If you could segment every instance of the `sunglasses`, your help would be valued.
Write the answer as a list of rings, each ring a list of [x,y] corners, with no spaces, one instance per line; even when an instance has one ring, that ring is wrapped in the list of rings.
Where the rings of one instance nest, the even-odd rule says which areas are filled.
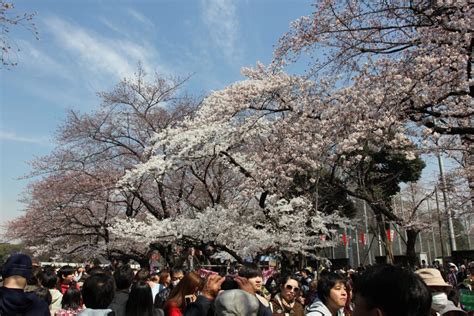
[[[300,290],[300,288],[296,287],[291,286],[293,285],[287,284],[285,287],[286,289],[290,291],[292,290],[296,293],[298,293]]]

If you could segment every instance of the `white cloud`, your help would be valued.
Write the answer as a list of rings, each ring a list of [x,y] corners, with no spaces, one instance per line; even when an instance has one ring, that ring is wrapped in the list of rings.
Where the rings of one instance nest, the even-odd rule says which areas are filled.
[[[153,22],[145,16],[137,11],[133,9],[128,9],[128,14],[136,20],[144,25],[148,27],[154,28],[155,26]]]
[[[230,62],[240,58],[240,54],[237,43],[239,32],[239,24],[237,20],[235,2],[231,0],[201,0],[202,12],[202,19],[208,29],[211,40],[214,44]]]
[[[21,51],[22,68],[26,68],[34,70],[34,74],[43,76],[47,74],[53,74],[58,77],[68,80],[74,80],[74,77],[72,73],[67,71],[64,66],[60,64],[60,62],[52,58],[46,53],[38,49],[29,42],[22,40],[18,40],[22,48]]]
[[[152,46],[142,39],[141,44],[128,39],[118,38],[109,38],[86,29],[78,25],[67,22],[57,17],[47,19],[46,24],[48,28],[59,43],[59,49],[63,49],[69,54],[71,59],[79,66],[79,71],[88,73],[85,77],[91,78],[89,84],[95,86],[101,81],[105,79],[110,81],[110,75],[113,79],[118,80],[131,75],[135,72],[139,60],[146,69],[159,70],[164,71],[167,67],[159,66],[154,62],[158,59],[158,53]]]
[[[104,17],[101,17],[100,20],[106,27],[113,31],[117,33],[123,33],[124,31],[124,29],[112,22],[108,19]]]
[[[41,145],[48,145],[50,142],[47,137],[33,137],[21,136],[15,133],[0,131],[0,140],[5,141],[10,141],[28,143],[36,144]]]

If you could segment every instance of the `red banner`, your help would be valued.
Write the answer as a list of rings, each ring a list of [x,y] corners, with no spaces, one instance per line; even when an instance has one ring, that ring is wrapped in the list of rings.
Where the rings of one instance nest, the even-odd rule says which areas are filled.
[[[360,237],[359,240],[362,245],[366,245],[366,234],[364,233],[360,233]]]
[[[347,246],[347,236],[348,235],[344,234],[342,236],[342,242],[344,246]]]

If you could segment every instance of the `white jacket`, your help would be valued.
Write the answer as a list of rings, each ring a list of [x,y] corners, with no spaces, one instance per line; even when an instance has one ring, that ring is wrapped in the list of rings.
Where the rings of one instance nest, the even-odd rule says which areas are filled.
[[[56,311],[60,310],[61,308],[61,304],[62,298],[63,296],[59,290],[55,289],[49,289],[49,291],[52,297],[52,301],[50,305],[50,309],[51,315],[54,315]]]

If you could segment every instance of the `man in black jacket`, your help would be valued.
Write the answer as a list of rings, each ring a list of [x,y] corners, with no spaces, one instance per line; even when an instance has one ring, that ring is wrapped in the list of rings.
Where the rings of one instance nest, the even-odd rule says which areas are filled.
[[[125,310],[129,295],[129,291],[133,281],[134,277],[133,271],[129,265],[122,265],[116,269],[113,275],[115,282],[116,287],[116,291],[113,299],[109,307],[111,309],[114,311],[116,316],[125,316]]]
[[[31,278],[32,268],[32,261],[29,256],[22,254],[16,254],[9,257],[3,267],[2,276],[4,280],[3,285],[0,289],[0,315],[48,316],[50,315],[49,308],[46,302],[42,300],[33,292],[25,292],[24,290],[27,284],[27,280]]]

